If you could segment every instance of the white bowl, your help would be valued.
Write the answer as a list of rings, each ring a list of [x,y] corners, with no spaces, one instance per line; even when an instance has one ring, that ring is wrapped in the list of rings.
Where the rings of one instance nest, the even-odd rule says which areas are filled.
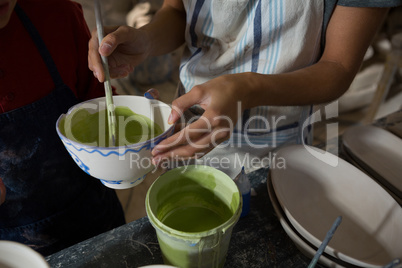
[[[110,188],[117,189],[125,189],[133,187],[139,184],[154,167],[151,162],[151,151],[155,145],[172,134],[175,126],[168,124],[168,118],[171,111],[171,106],[157,100],[151,100],[143,97],[135,96],[121,96],[113,96],[115,106],[126,106],[134,112],[145,116],[149,118],[161,127],[163,133],[158,136],[143,142],[129,145],[114,147],[102,147],[86,145],[78,142],[63,135],[59,128],[63,118],[79,109],[83,108],[93,113],[106,109],[106,102],[104,97],[95,99],[80,103],[70,108],[67,114],[62,114],[59,118],[56,124],[57,133],[70,155],[81,169],[90,175],[100,180],[105,185]]]
[[[48,268],[50,267],[46,261],[45,261],[44,257],[32,249],[27,246],[20,243],[15,242],[11,241],[6,241],[2,240],[4,241],[0,241],[0,267],[15,268],[24,268],[28,267],[33,268]]]
[[[286,216],[298,233],[313,245],[318,248],[336,217],[342,216],[342,222],[325,250],[327,254],[351,264],[366,267],[382,267],[394,259],[402,257],[402,209],[399,205],[382,187],[360,170],[336,156],[312,147],[307,150],[302,144],[281,148],[275,156],[285,160],[286,168],[282,169],[271,169],[271,177],[277,198]],[[322,158],[310,152],[313,150],[332,163],[337,160],[338,164],[334,167],[324,163]]]

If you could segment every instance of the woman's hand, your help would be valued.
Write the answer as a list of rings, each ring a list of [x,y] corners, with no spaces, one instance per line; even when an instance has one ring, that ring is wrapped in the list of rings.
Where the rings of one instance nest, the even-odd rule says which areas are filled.
[[[127,26],[121,26],[119,27],[105,27],[105,33],[106,35],[99,46],[98,36],[96,30],[92,31],[92,36],[89,42],[88,61],[89,67],[100,82],[103,82],[105,78],[104,72],[100,55],[108,57],[110,77],[113,78],[119,78],[126,77],[129,73],[133,71],[134,67],[144,61],[148,56],[151,49],[149,43],[148,36],[146,31],[140,30]]]
[[[250,89],[252,88],[252,84],[251,73],[236,74],[224,75],[211,80],[203,84],[193,87],[190,92],[173,101],[171,114],[168,122],[172,124],[178,121],[185,110],[196,104],[200,105],[205,111],[202,116],[195,120],[190,120],[189,124],[177,133],[166,139],[156,146],[152,152],[154,164],[158,164],[161,160],[165,160],[176,157],[189,158],[202,155],[211,150],[222,142],[228,139],[244,109],[250,108],[248,102]]]
[[[6,192],[6,188],[1,178],[0,179],[0,205],[4,203],[5,202]]]

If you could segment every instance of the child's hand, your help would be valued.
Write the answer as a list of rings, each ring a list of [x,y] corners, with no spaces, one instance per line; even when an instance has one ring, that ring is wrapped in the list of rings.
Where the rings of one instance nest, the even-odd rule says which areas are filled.
[[[119,78],[126,77],[135,67],[146,59],[149,53],[148,35],[144,31],[125,26],[119,27],[105,27],[105,34],[107,34],[102,41],[101,46],[99,46],[97,33],[95,29],[92,33],[92,36],[89,42],[88,61],[89,69],[93,71],[94,75],[100,82],[104,82],[105,76],[100,55],[108,57],[110,77],[113,78]]]
[[[180,131],[160,142],[152,151],[153,158],[153,162],[156,166],[160,161],[171,158],[178,157],[185,159],[203,155],[207,153],[222,142],[228,139],[232,131],[244,109],[250,108],[250,100],[249,93],[253,79],[250,79],[251,73],[243,73],[237,74],[223,75],[196,86],[192,88],[189,92],[183,95],[172,102],[172,111],[169,118],[169,123],[173,124],[179,121],[185,110],[196,104],[200,105],[205,111],[198,119],[190,123]]]

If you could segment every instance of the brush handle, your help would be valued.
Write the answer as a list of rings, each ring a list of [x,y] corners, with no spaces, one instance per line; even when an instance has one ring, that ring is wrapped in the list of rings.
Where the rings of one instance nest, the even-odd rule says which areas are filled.
[[[331,228],[327,233],[326,236],[321,244],[312,260],[309,265],[308,268],[312,268],[315,267],[316,263],[317,263],[320,256],[321,256],[329,242],[332,238],[336,230],[340,224],[342,220],[342,216],[338,216],[333,224]]]
[[[105,79],[104,83],[106,100],[107,111],[108,125],[110,142],[114,147],[116,143],[116,125],[115,106],[113,101],[112,92],[112,88],[110,80],[109,66],[107,57],[101,55],[102,64],[104,69]],[[104,31],[101,10],[100,0],[95,0],[95,12],[97,31],[98,34],[99,46],[104,37]]]

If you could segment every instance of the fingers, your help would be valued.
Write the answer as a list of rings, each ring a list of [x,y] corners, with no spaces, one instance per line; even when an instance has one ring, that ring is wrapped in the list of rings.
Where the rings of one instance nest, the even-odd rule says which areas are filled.
[[[129,32],[127,27],[126,26],[122,26],[118,27],[104,27],[106,36],[105,35],[99,46],[98,53],[103,56],[110,56],[117,47],[120,44],[124,43],[127,39],[128,32]]]
[[[190,124],[180,131],[169,137],[164,140],[153,149],[152,154],[155,156],[170,150],[175,147],[181,145],[195,142],[205,135],[209,134],[212,130],[212,128],[205,119],[200,119],[193,123]]]
[[[165,152],[155,155],[152,160],[153,164],[157,166],[163,162],[168,161],[173,159],[184,160],[194,158],[200,158],[228,138],[227,133],[224,134],[224,138],[215,135],[221,135],[218,133],[213,132],[209,134],[202,137],[198,140],[194,142],[181,144],[176,144],[178,145]]]
[[[93,30],[91,34],[91,38],[89,42],[88,63],[89,69],[93,71],[94,75],[100,82],[104,82],[105,78],[104,69],[102,65],[102,61],[100,55],[108,57],[114,52],[118,45],[124,42],[128,33],[128,29],[123,26],[119,27],[105,27],[105,33],[109,33],[103,39],[99,45],[99,38],[98,40],[97,30]],[[132,71],[129,66],[124,64],[120,65],[115,64],[114,69],[110,71],[110,76],[113,78],[118,78],[127,76],[130,71]]]
[[[191,91],[174,100],[172,103],[172,110],[167,123],[171,124],[175,123],[183,114],[183,112],[192,106],[201,103],[204,99],[203,92],[194,87]]]
[[[122,64],[122,65],[116,67],[112,67],[110,64],[111,61],[109,59],[109,69],[110,77],[114,79],[117,78],[123,78],[129,75],[133,70],[133,68],[126,64]]]
[[[88,65],[89,69],[93,71],[94,76],[101,82],[104,82],[105,77],[104,76],[104,72],[101,59],[98,50],[99,46],[98,41],[97,31],[93,30],[91,34],[91,39],[89,40],[88,47]]]
[[[177,157],[182,157],[186,158],[204,154],[208,152],[230,137],[231,129],[230,125],[214,116],[206,114],[194,122],[188,125],[179,132],[167,138],[155,147],[152,152],[154,165],[159,163],[163,159]]]
[[[0,179],[0,205],[4,203],[5,202],[6,192],[6,188],[1,178]]]
[[[159,100],[159,91],[153,88],[150,89],[144,93],[144,97],[146,97],[148,99],[154,99]]]

